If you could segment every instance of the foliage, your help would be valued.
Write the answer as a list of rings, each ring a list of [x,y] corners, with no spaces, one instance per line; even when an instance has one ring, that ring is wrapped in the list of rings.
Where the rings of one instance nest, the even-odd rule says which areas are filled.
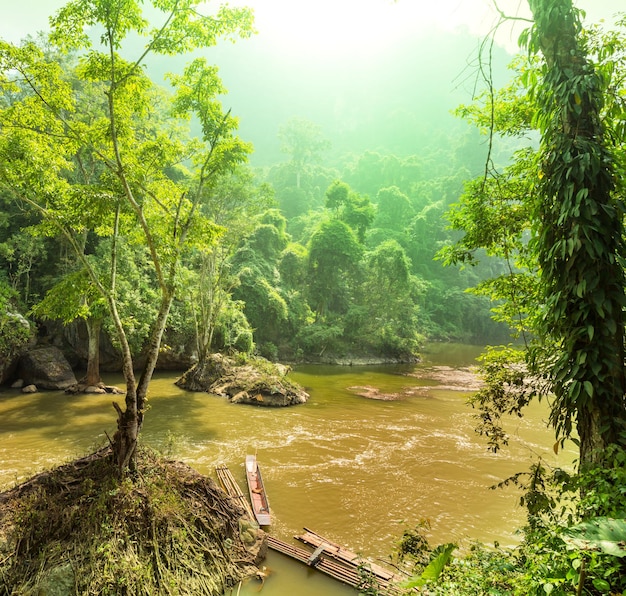
[[[0,158],[4,166],[0,171],[0,185],[17,203],[25,203],[41,215],[40,233],[50,236],[62,235],[106,303],[121,351],[126,385],[125,411],[116,404],[119,428],[114,440],[120,472],[131,463],[143,415],[147,389],[157,360],[160,344],[177,288],[183,255],[192,247],[210,245],[221,230],[202,214],[200,206],[214,180],[245,160],[250,148],[233,134],[238,121],[223,110],[217,98],[224,90],[214,68],[198,57],[170,79],[174,92],[170,98],[155,86],[143,71],[148,54],[178,55],[214,45],[218,38],[250,34],[251,11],[223,7],[213,16],[201,17],[193,0],[166,0],[153,3],[154,16],[163,20],[156,27],[144,18],[140,1],[73,0],[67,3],[51,20],[50,53],[31,41],[19,47],[0,41],[0,68],[9,75],[0,80],[2,96]],[[134,330],[134,319],[121,316],[120,286],[121,245],[125,244],[134,256],[149,255],[150,280],[158,294],[152,319],[143,375],[136,382],[129,336]],[[103,272],[90,256],[89,234],[95,242],[106,239],[111,249],[109,267]],[[123,58],[120,52],[134,35],[146,37],[148,42],[133,62]],[[194,115],[202,130],[202,140],[186,138],[180,126]],[[102,31],[100,39],[91,39],[85,31],[96,25]],[[68,59],[68,53],[82,51],[77,63]]]
[[[551,420],[559,436],[570,436],[574,418],[581,443],[581,460],[586,464],[600,460],[602,448],[617,441],[626,427],[624,355],[624,272],[620,261],[624,255],[621,202],[616,200],[612,151],[602,121],[603,83],[579,38],[580,24],[570,2],[563,1],[548,9],[542,2],[530,2],[535,18],[535,27],[527,39],[531,51],[541,50],[545,60],[542,83],[534,90],[538,109],[537,124],[542,133],[541,170],[533,216],[536,223],[536,250],[541,273],[543,316],[539,330],[544,337],[555,340],[557,350],[548,364],[556,400],[551,412]],[[558,44],[553,41],[556,34],[560,40]]]
[[[311,238],[308,249],[309,259],[308,265],[309,281],[309,288],[311,303],[318,316],[325,316],[329,310],[344,312],[351,281],[353,280],[354,271],[361,258],[362,249],[354,233],[346,224],[338,220],[331,220],[321,223],[318,229]]]
[[[564,541],[569,548],[581,551],[597,551],[617,557],[626,557],[626,519],[616,519],[604,517],[598,517],[567,528],[562,535]]]
[[[516,571],[519,567],[518,561],[509,552],[498,547],[490,548],[475,542],[463,556],[455,559],[445,567],[438,583],[428,586],[429,593],[435,595],[448,596],[462,596],[476,594],[483,594],[491,596],[509,596],[514,593],[512,585]]]
[[[357,572],[359,576],[359,582],[357,586],[359,596],[376,596],[381,593],[381,586],[378,577],[374,574],[366,563],[362,563],[357,566]]]
[[[15,292],[5,283],[0,278],[0,362],[4,362],[8,361],[15,356],[24,345],[29,341],[33,334],[31,326],[27,320],[17,312],[16,303],[17,302]]]
[[[538,152],[534,144],[515,153],[513,163],[498,171],[489,160],[483,177],[469,184],[459,203],[450,212],[451,225],[465,232],[462,238],[439,253],[447,263],[474,264],[484,258],[503,258],[506,265],[474,290],[495,301],[494,316],[514,328],[530,348],[524,352],[524,380],[507,378],[506,349],[497,358],[493,352],[484,363],[488,382],[477,401],[495,446],[500,439],[494,424],[498,409],[516,412],[535,395],[556,394],[550,418],[560,440],[572,435],[575,427],[581,442],[581,461],[584,465],[601,459],[605,446],[620,439],[626,419],[624,400],[623,317],[623,272],[622,203],[616,170],[623,161],[623,148],[614,131],[622,119],[618,89],[624,84],[619,42],[624,36],[617,33],[601,34],[597,28],[585,35],[570,2],[563,0],[549,7],[542,1],[531,2],[536,24],[521,40],[529,46],[530,58],[518,58],[512,66],[517,75],[513,83],[501,92],[487,92],[476,106],[461,108],[461,113],[495,136],[519,137],[541,133],[541,145]],[[520,352],[510,353],[512,366],[521,367]]]
[[[317,321],[301,329],[297,336],[297,343],[305,353],[320,357],[326,353],[338,355],[342,355],[345,351],[345,346],[342,340],[344,330],[342,326],[337,323]]]
[[[530,473],[518,474],[501,484],[513,483],[523,490],[522,504],[527,507],[529,524],[521,530],[522,540],[518,545],[508,548],[474,543],[470,549],[444,567],[436,583],[428,583],[428,593],[461,596],[476,594],[531,596],[582,594],[597,596],[604,594],[622,594],[626,587],[626,567],[624,545],[626,527],[624,518],[625,452],[614,446],[607,457],[613,464],[609,469],[595,468],[573,475],[559,469],[550,470],[541,461],[534,465]],[[405,533],[401,542],[408,557],[414,556],[419,562],[415,575],[419,574],[437,550],[431,553],[421,527]]]
[[[407,588],[421,587],[432,582],[436,582],[441,575],[445,566],[452,560],[452,552],[457,548],[457,544],[447,544],[440,547],[433,553],[433,557],[429,563],[419,576],[404,583],[403,586]]]
[[[426,533],[430,528],[430,523],[426,520],[422,520],[413,528],[406,528],[394,547],[394,557],[399,564],[407,562],[413,566],[425,567],[428,563],[430,558],[429,552],[430,548]]]
[[[113,2],[108,13],[85,0],[59,12],[53,23],[71,22],[50,41],[37,40],[48,65],[37,72],[58,95],[68,127],[63,144],[41,143],[38,157],[25,136],[6,146],[27,163],[19,180],[30,182],[34,196],[57,178],[41,176],[42,167],[27,169],[36,163],[54,166],[72,190],[57,189],[46,223],[20,200],[0,198],[9,209],[0,219],[0,264],[30,307],[67,273],[79,267],[75,261],[67,265],[66,253],[71,246],[110,264],[111,237],[121,251],[131,250],[116,262],[115,295],[133,355],[152,344],[150,320],[166,307],[157,296],[169,264],[178,260],[171,305],[165,336],[168,343],[201,353],[233,344],[217,326],[221,307],[229,310],[231,298],[242,303],[255,335],[245,346],[275,347],[283,358],[303,353],[296,335],[316,318],[328,317],[330,326],[344,328],[337,347],[342,353],[361,347],[371,353],[402,358],[413,355],[423,337],[480,341],[503,331],[488,320],[488,301],[465,295],[465,288],[486,276],[477,270],[452,274],[430,260],[449,235],[441,214],[456,197],[476,138],[441,138],[411,141],[411,153],[393,154],[383,147],[352,154],[330,155],[322,126],[298,116],[285,122],[278,134],[288,160],[254,172],[239,165],[249,147],[232,135],[237,123],[232,114],[223,112],[217,100],[225,91],[214,68],[199,58],[169,77],[175,96],[155,87],[143,68],[151,54],[184,52],[196,43],[214,43],[219,36],[249,35],[251,14],[244,9],[226,9],[205,20],[185,2],[170,29],[158,30],[174,3],[166,2],[150,13],[151,25],[137,3]],[[357,252],[345,270],[329,278],[329,267],[309,267],[312,237],[333,217],[348,227],[356,240]],[[390,240],[404,250],[411,283],[393,285],[394,295],[385,296],[386,279],[377,284],[370,256]],[[194,209],[194,223],[187,232],[188,245],[178,254],[172,234],[177,210],[173,196],[181,198],[179,224]],[[85,34],[79,25],[118,15],[120,31],[104,26],[100,40]],[[109,138],[111,105],[118,130],[117,142],[130,185],[119,181],[115,148]],[[111,104],[103,92],[109,83],[101,76],[109,59],[116,60],[119,78]],[[146,53],[129,59],[136,45],[125,40],[144,35]],[[142,250],[153,241],[149,256],[161,260],[152,273]],[[142,235],[141,216],[154,230],[149,242]],[[192,127],[202,138],[189,140],[186,121],[192,113]],[[62,238],[52,219],[66,225],[72,239]],[[173,35],[174,28],[185,26],[194,32],[186,38]],[[115,337],[119,331],[109,316],[104,331]],[[403,138],[402,114],[395,114],[391,120]],[[280,207],[281,225],[275,215],[260,217],[270,207]],[[37,115],[55,133],[52,113]],[[139,260],[134,272],[122,270],[129,257]],[[98,272],[105,293],[111,285],[104,269]],[[120,199],[130,190],[138,200],[134,206]],[[117,232],[113,211],[120,206]],[[275,318],[264,325],[266,311]],[[201,163],[208,150],[212,162]],[[113,54],[106,49],[114,36]],[[27,125],[27,109],[19,113]],[[340,191],[327,205],[334,188]],[[324,258],[331,253],[318,245]],[[39,236],[29,234],[34,223]],[[93,44],[87,53],[81,44]]]
[[[422,520],[418,525],[411,529],[405,529],[402,536],[396,545],[394,554],[399,564],[409,565],[411,577],[400,584],[409,593],[417,587],[421,588],[428,584],[429,590],[436,585],[445,567],[453,561],[452,553],[457,547],[456,543],[443,544],[431,550],[425,534],[430,527],[428,520]]]
[[[536,387],[528,377],[525,364],[526,356],[524,349],[520,347],[508,346],[488,347],[479,359],[479,373],[484,383],[483,387],[470,397],[469,403],[480,411],[476,416],[479,423],[476,431],[487,438],[489,448],[495,452],[508,444],[508,437],[503,427],[502,421],[503,417],[513,415],[521,417],[524,408],[537,393]]]
[[[407,221],[411,219],[414,214],[412,206],[408,197],[395,186],[385,188],[381,188],[376,195],[377,210],[376,219],[376,223],[377,227],[393,229],[401,229],[405,227]]]

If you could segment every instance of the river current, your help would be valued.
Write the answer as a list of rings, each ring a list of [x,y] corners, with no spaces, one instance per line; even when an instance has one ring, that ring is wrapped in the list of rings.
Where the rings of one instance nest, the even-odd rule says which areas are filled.
[[[186,392],[175,386],[175,374],[158,374],[151,384],[149,406],[142,434],[142,440],[214,478],[216,465],[227,464],[245,491],[243,463],[246,453],[257,453],[273,514],[272,534],[287,541],[307,527],[367,557],[386,559],[403,530],[428,520],[431,546],[447,541],[468,544],[473,540],[510,544],[517,541],[514,531],[524,522],[524,512],[517,504],[520,495],[513,489],[493,490],[489,488],[515,472],[524,471],[539,455],[549,464],[568,464],[572,457],[554,455],[552,432],[546,428],[546,407],[538,403],[525,417],[509,422],[510,446],[497,454],[488,451],[484,440],[474,432],[474,411],[465,403],[476,383],[470,368],[480,351],[478,347],[444,344],[428,346],[421,364],[409,366],[298,366],[289,376],[306,387],[311,396],[308,404],[280,410],[230,404],[226,399],[200,393]],[[39,471],[84,454],[107,440],[115,430],[115,416],[110,395],[70,396],[58,391],[24,395],[12,389],[0,393],[0,489],[5,489]],[[272,552],[265,563],[271,572],[263,587],[256,581],[240,588],[240,596],[261,592],[266,596],[290,594],[301,596],[355,594],[353,590]],[[123,385],[119,377],[106,378],[107,382]]]

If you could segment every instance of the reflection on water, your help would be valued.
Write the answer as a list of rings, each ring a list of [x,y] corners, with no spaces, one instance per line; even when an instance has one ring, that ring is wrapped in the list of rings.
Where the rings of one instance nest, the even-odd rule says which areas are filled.
[[[244,485],[243,461],[247,452],[257,452],[274,516],[272,533],[287,541],[306,526],[369,557],[386,558],[403,529],[427,519],[431,525],[430,543],[476,540],[509,543],[515,540],[512,530],[523,522],[523,513],[516,505],[518,495],[512,491],[490,491],[489,486],[526,467],[537,454],[554,463],[552,433],[545,428],[545,411],[538,406],[528,416],[511,424],[511,447],[499,455],[488,452],[482,439],[475,435],[471,409],[466,405],[467,392],[436,388],[441,382],[406,375],[435,365],[468,366],[479,350],[440,344],[425,352],[424,364],[408,367],[297,367],[291,377],[309,389],[311,400],[305,405],[284,409],[268,409],[230,404],[223,398],[179,390],[172,375],[159,375],[151,384],[150,407],[143,430],[143,441],[161,449],[173,448],[173,455],[213,478],[215,465],[227,464],[239,482]],[[0,428],[2,432],[0,486],[5,488],[35,472],[62,462],[105,442],[115,429],[115,416],[110,396],[69,396],[55,392],[24,395],[8,390],[0,395]],[[297,585],[297,594],[346,594],[354,592],[300,565],[291,563],[274,553],[266,562],[273,571],[263,588],[263,595],[283,594]],[[348,388],[359,386],[407,397],[390,401],[363,398]],[[259,584],[244,587],[240,594],[257,593]]]

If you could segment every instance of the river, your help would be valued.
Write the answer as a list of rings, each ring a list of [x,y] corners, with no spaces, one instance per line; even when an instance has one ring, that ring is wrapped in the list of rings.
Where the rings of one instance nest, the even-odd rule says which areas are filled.
[[[473,411],[466,403],[472,381],[467,370],[481,350],[477,347],[449,344],[429,345],[420,365],[363,367],[299,366],[290,375],[312,395],[307,404],[281,410],[235,405],[222,398],[183,391],[174,385],[175,375],[158,373],[151,384],[149,406],[142,434],[144,442],[166,452],[215,479],[215,465],[227,464],[244,489],[243,461],[246,453],[257,452],[273,513],[272,534],[288,541],[305,526],[372,559],[387,557],[404,529],[429,520],[431,545],[452,541],[467,545],[471,540],[509,544],[516,542],[514,530],[524,522],[524,511],[516,505],[519,495],[514,489],[490,490],[491,486],[516,472],[524,470],[539,455],[550,464],[560,463],[552,450],[553,438],[545,423],[546,408],[538,403],[525,418],[510,423],[511,446],[496,455],[489,452],[483,439],[474,433]],[[110,395],[69,396],[57,391],[24,395],[12,389],[0,393],[0,462],[0,490],[37,472],[80,455],[105,442],[115,429],[115,416]],[[272,552],[265,563],[271,572],[261,592],[267,596],[293,593],[302,596],[355,594],[353,590]],[[255,581],[241,589],[241,596],[257,593],[261,586]],[[120,376],[105,379],[122,385]]]

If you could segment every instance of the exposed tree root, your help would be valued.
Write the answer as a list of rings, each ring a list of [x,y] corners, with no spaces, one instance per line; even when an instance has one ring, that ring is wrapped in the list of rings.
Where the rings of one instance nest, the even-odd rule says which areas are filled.
[[[141,448],[138,454],[138,473],[132,478],[118,479],[118,471],[108,448],[51,471],[43,473],[0,495],[0,595],[21,594],[41,594],[218,595],[245,577],[255,574],[254,557],[241,539],[250,535],[241,531],[243,511],[236,507],[214,482],[181,463],[164,460]],[[263,543],[263,534],[259,531],[256,544]]]

